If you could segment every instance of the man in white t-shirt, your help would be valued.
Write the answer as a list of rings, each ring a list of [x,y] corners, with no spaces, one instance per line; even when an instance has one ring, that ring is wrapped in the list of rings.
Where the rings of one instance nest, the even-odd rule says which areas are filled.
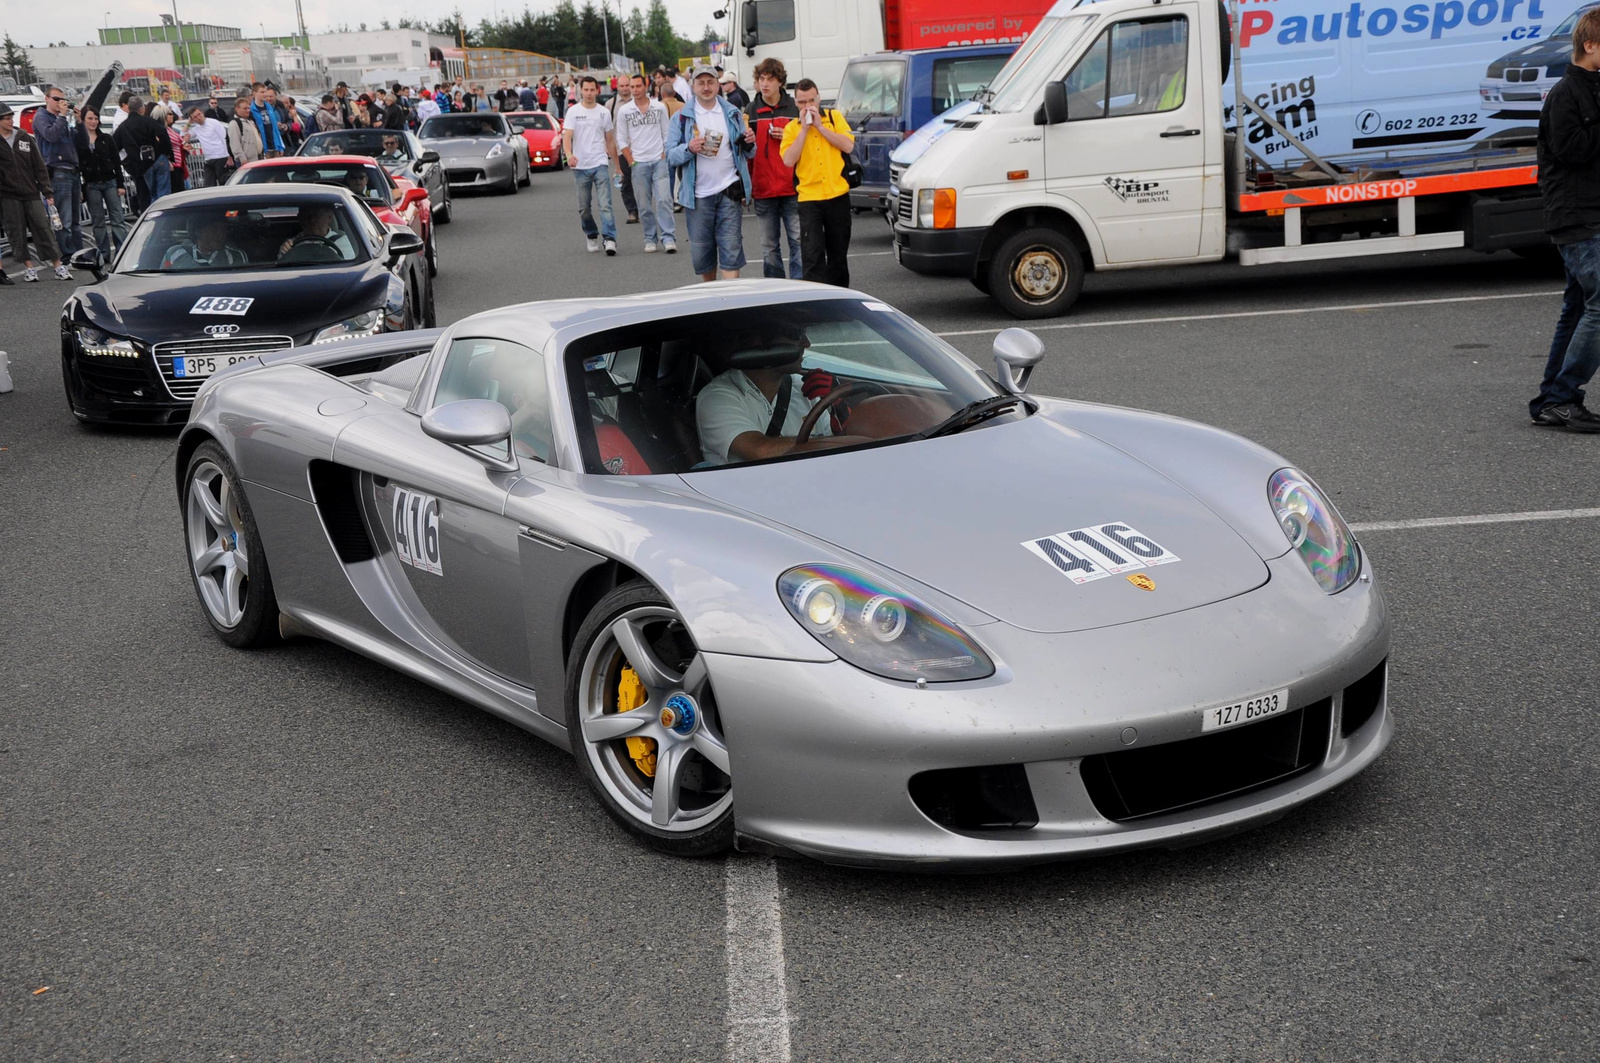
[[[619,150],[631,171],[636,202],[644,224],[645,253],[655,253],[659,239],[668,255],[676,252],[675,232],[670,185],[670,168],[665,161],[665,140],[670,117],[663,102],[650,98],[647,77],[642,74],[634,74],[628,83],[632,99],[618,105],[616,139]]]
[[[798,431],[817,400],[806,398],[801,374],[803,353],[810,343],[804,335],[779,326],[765,333],[756,330],[736,337],[731,354],[751,368],[731,368],[718,375],[702,389],[696,400],[696,422],[703,455],[708,464],[719,465],[777,457],[796,451]],[[833,435],[830,417],[818,418],[803,450],[821,449],[860,440],[819,440]]]
[[[609,256],[616,255],[616,234],[609,163],[617,158],[616,138],[611,113],[596,103],[600,85],[593,76],[584,76],[581,82],[581,101],[568,109],[563,128],[564,151],[573,172],[578,194],[580,222],[590,252],[599,252],[602,238],[605,252]],[[597,230],[592,207],[595,198],[599,201],[600,224]]]

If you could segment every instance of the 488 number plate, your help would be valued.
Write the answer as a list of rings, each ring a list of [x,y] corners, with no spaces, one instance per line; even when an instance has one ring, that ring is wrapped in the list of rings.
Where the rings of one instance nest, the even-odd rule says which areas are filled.
[[[1202,715],[1202,732],[1208,732],[1254,722],[1282,712],[1288,707],[1288,688],[1226,705],[1205,709]]]

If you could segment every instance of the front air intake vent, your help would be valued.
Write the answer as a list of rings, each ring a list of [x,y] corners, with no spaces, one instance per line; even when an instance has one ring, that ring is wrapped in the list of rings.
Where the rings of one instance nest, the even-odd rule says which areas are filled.
[[[1342,736],[1348,737],[1356,732],[1370,720],[1383,702],[1386,686],[1386,669],[1387,663],[1386,659],[1371,671],[1345,689],[1340,731]]]
[[[313,496],[327,534],[341,562],[348,564],[372,560],[376,553],[362,516],[358,493],[359,474],[353,469],[329,461],[313,460],[310,464],[310,481]]]
[[[911,795],[918,808],[933,821],[949,830],[968,832],[1029,829],[1037,825],[1039,818],[1024,766],[1019,764],[926,771],[913,776],[909,785]]]

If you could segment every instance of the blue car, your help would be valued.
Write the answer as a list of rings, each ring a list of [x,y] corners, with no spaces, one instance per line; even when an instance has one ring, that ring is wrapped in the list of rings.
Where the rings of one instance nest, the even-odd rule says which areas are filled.
[[[856,157],[864,169],[862,184],[851,192],[852,208],[887,211],[890,192],[890,156],[908,136],[941,114],[986,87],[1018,45],[1008,43],[869,54],[849,60],[835,104],[856,134]]]

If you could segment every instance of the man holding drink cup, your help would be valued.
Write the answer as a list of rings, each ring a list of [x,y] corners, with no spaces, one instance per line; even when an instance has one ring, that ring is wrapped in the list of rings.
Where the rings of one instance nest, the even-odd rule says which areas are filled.
[[[716,74],[710,66],[699,65],[690,72],[694,101],[673,116],[668,142],[668,162],[681,173],[678,201],[683,207],[690,240],[693,269],[706,281],[737,278],[746,261],[742,241],[742,202],[752,191],[747,156],[755,151],[756,131],[748,126],[742,113],[720,95]]]

